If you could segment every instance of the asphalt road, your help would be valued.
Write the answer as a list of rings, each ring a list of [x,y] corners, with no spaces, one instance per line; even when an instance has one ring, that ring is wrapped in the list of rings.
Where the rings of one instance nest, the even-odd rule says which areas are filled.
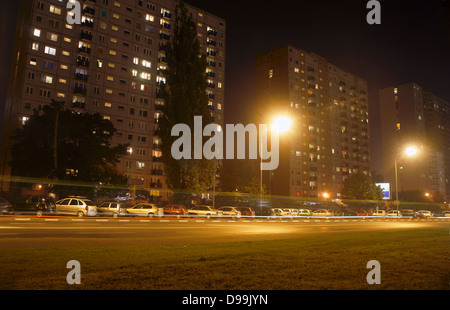
[[[45,217],[38,218],[31,216],[0,216],[0,249],[17,248],[37,248],[83,246],[162,245],[198,243],[248,241],[305,237],[312,235],[329,234],[353,234],[369,232],[436,227],[450,229],[450,219],[434,219],[424,220],[371,218],[367,219],[324,218],[310,219],[268,219],[264,218],[250,219],[243,218],[236,220],[221,218],[203,219],[149,218],[97,218]]]

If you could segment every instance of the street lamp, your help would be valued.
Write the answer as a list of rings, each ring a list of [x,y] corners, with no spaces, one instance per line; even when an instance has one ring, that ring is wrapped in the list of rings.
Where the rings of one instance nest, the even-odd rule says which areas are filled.
[[[398,163],[397,157],[398,153],[396,152],[394,158],[395,156],[395,162],[394,166],[395,172],[396,195],[397,215],[398,215],[399,202],[399,198],[398,196],[399,192],[398,187]],[[406,155],[408,157],[414,157],[418,152],[418,148],[414,146],[407,146],[404,150],[404,155]]]
[[[284,115],[280,115],[275,117],[272,121],[270,128],[279,134],[285,133],[290,130],[292,123],[292,119],[288,116]],[[262,215],[262,199],[263,191],[262,176],[263,172],[262,167],[262,142],[260,139],[260,210]]]

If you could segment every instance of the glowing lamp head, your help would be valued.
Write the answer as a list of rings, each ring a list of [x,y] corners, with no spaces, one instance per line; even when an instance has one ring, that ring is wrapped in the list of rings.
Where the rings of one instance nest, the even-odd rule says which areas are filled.
[[[415,156],[418,152],[418,149],[417,148],[413,146],[410,146],[405,149],[405,154],[409,157]]]
[[[291,128],[292,122],[292,121],[289,117],[285,116],[277,116],[273,121],[271,125],[272,130],[274,130],[280,133],[283,133],[287,131]]]

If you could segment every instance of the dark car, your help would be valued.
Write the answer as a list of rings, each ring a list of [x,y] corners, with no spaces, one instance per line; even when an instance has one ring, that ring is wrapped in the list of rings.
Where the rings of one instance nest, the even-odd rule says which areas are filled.
[[[55,207],[56,207],[54,199],[50,197],[33,196],[30,197],[23,203],[16,204],[14,209],[15,213],[28,214],[35,214],[39,217],[46,215],[55,215]]]
[[[0,214],[13,214],[14,212],[13,206],[12,205],[9,201],[2,197],[0,197]]]
[[[180,204],[169,204],[165,206],[164,205],[163,211],[165,215],[175,216],[179,217],[183,215],[187,215],[188,213],[188,212],[185,206]]]

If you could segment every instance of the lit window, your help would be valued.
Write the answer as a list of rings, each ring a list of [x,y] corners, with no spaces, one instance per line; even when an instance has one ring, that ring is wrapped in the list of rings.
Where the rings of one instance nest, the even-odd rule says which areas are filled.
[[[152,22],[154,22],[154,16],[149,14],[146,14],[146,20]]]
[[[37,37],[40,37],[41,31],[40,29],[35,28],[33,32],[33,35]]]
[[[39,50],[39,43],[34,42],[33,44],[32,42],[32,50],[37,51]]]
[[[49,12],[50,10],[50,12],[55,14],[57,15],[61,15],[62,10],[59,8],[55,6],[51,5],[50,6]]]
[[[139,58],[135,57],[133,59],[133,63],[136,64],[140,63],[139,62]]]
[[[140,76],[141,76],[142,79],[150,80],[151,76],[151,74],[146,72],[142,72]]]
[[[146,60],[142,60],[142,65],[148,68],[151,68],[151,62]]]
[[[56,49],[48,46],[45,46],[44,52],[47,54],[52,55],[56,55]]]
[[[46,34],[47,39],[52,41],[57,42],[58,38],[58,35],[53,33],[47,32],[47,36]]]
[[[52,84],[53,82],[53,77],[45,75],[42,75],[41,77],[41,81],[45,83]]]

